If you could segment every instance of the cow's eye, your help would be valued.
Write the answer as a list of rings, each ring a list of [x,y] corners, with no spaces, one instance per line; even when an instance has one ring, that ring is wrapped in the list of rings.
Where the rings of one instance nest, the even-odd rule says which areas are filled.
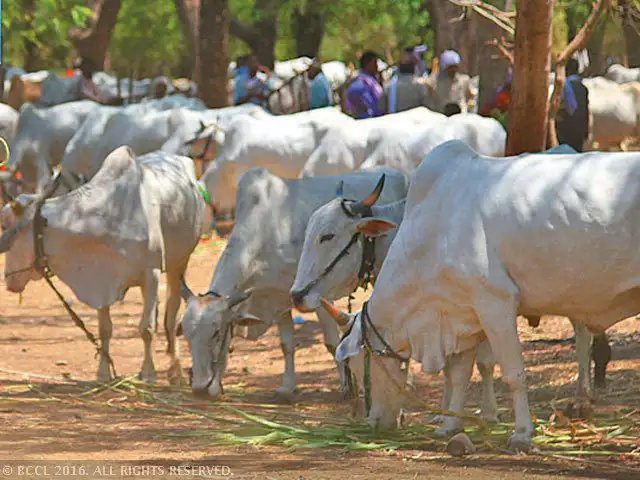
[[[335,235],[330,233],[331,234],[325,234],[320,237],[320,243],[323,243],[332,239],[336,236]]]

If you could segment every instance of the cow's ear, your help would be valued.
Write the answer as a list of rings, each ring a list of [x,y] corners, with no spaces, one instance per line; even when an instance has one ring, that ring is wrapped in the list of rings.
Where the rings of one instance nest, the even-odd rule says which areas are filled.
[[[398,227],[396,223],[380,218],[373,218],[365,218],[358,221],[356,225],[356,230],[368,237],[377,237],[383,235]]]
[[[265,322],[257,317],[250,314],[235,314],[233,320],[236,325],[241,326],[248,326],[262,324]]]

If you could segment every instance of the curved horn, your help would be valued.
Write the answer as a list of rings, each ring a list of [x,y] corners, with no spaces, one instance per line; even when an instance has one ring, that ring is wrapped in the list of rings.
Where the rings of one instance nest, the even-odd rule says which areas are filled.
[[[371,207],[379,198],[381,194],[385,184],[386,174],[383,174],[375,187],[369,196],[362,201],[356,202],[351,205],[351,211],[355,214],[362,214],[367,209]]]
[[[338,185],[336,191],[336,197],[342,199],[343,197],[344,182],[345,181],[341,180]]]
[[[186,283],[184,276],[181,276],[181,294],[184,301],[188,302],[190,298],[194,297],[193,293],[189,288]]]
[[[253,287],[244,291],[238,291],[228,297],[229,304],[229,308],[232,308],[248,299],[253,291]]]
[[[327,312],[336,322],[340,326],[346,326],[350,320],[350,316],[339,309],[325,298],[321,297],[320,300],[322,305]]]

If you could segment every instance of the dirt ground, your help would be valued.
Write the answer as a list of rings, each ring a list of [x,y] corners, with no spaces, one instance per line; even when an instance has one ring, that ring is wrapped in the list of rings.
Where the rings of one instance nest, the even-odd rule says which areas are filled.
[[[283,447],[251,446],[206,446],[199,437],[169,437],[175,433],[224,428],[223,424],[196,416],[169,414],[161,410],[114,408],[119,405],[133,405],[134,399],[114,394],[77,401],[78,388],[61,378],[93,381],[97,366],[94,349],[77,329],[45,282],[30,283],[21,298],[6,291],[1,281],[0,344],[0,466],[30,460],[101,462],[116,465],[115,478],[194,478],[189,474],[166,473],[169,466],[226,466],[220,477],[287,480],[348,478],[355,479],[529,479],[559,477],[569,479],[640,478],[640,464],[637,457],[606,456],[561,458],[549,455],[511,455],[485,451],[459,460],[439,451],[350,452],[337,448],[302,450],[290,453]],[[576,370],[571,325],[563,318],[545,318],[536,330],[521,322],[521,336],[525,348],[533,410],[537,417],[547,419],[552,412],[552,401],[571,396]],[[300,391],[296,409],[312,408],[328,416],[348,416],[350,409],[338,391],[338,380],[332,359],[323,346],[319,325],[307,314],[305,323],[296,327],[297,352],[296,362]],[[271,329],[257,343],[236,339],[225,381],[229,397],[238,402],[273,403],[283,366],[276,329]],[[633,395],[640,379],[640,349],[637,319],[630,319],[612,328],[613,360],[609,366],[608,389],[597,398],[597,416],[617,415],[635,421],[634,435],[638,436],[640,394]],[[142,343],[136,330],[142,307],[140,292],[131,290],[123,303],[112,307],[114,330],[111,350],[119,375],[136,375],[142,360]],[[190,285],[195,291],[205,291],[224,243],[216,238],[202,242],[194,254],[187,274]],[[438,407],[443,379],[416,374],[417,394]],[[160,385],[167,385],[165,342],[161,324],[154,350]],[[497,382],[501,418],[511,422],[510,400],[505,384]],[[97,332],[96,312],[75,301],[73,306],[93,332]],[[480,398],[479,376],[475,372],[468,402],[468,412],[475,412]],[[163,472],[120,470],[122,465],[135,466],[153,465],[167,467]],[[182,343],[183,367],[191,366],[187,345]],[[187,405],[194,410],[206,408],[206,402],[194,399]],[[42,475],[18,476],[3,469],[4,478],[42,478]],[[56,280],[66,298],[74,298],[69,289]],[[360,293],[354,306],[358,308],[365,294]],[[4,270],[4,258],[0,259],[0,269]],[[58,476],[50,469],[48,476]]]

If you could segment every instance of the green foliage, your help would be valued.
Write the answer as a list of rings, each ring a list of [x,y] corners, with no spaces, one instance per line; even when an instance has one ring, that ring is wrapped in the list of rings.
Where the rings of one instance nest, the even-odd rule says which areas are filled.
[[[137,78],[151,77],[164,72],[169,73],[177,68],[186,52],[186,45],[183,37],[180,23],[173,2],[169,0],[123,0],[118,19],[109,48],[110,70],[122,76],[129,76],[133,69],[137,70],[136,74]]]
[[[32,42],[38,48],[38,67],[59,68],[64,68],[68,60],[68,56],[71,45],[69,41],[69,29],[75,26],[83,27],[91,19],[92,11],[86,7],[86,2],[82,0],[35,0],[35,10],[31,12],[25,10],[25,2],[19,2],[15,0],[5,1],[2,6],[3,46],[4,62],[19,65],[23,65],[25,58],[27,41]]]

